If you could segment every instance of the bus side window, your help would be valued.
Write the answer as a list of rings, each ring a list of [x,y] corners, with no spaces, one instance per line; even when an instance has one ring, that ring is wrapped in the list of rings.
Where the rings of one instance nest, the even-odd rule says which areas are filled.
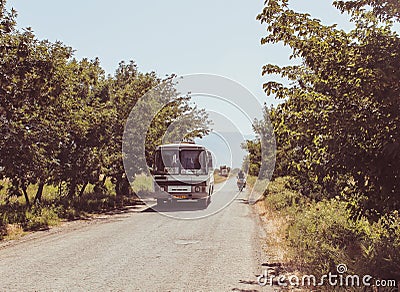
[[[211,152],[209,152],[207,151],[208,167],[209,169],[213,169],[213,162]]]

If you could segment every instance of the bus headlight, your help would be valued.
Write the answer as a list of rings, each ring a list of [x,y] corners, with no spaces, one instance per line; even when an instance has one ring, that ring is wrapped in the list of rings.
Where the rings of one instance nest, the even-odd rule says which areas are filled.
[[[201,187],[199,186],[195,186],[194,189],[195,192],[200,192],[201,191]]]

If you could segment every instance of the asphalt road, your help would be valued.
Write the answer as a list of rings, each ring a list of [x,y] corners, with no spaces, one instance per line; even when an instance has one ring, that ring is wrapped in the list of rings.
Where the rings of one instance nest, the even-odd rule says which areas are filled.
[[[261,251],[260,239],[263,235],[257,219],[249,205],[245,201],[243,192],[236,197],[237,191],[234,180],[229,180],[213,197],[211,205],[205,210],[198,209],[190,203],[163,210],[164,214],[160,214],[151,209],[140,213],[129,213],[122,215],[108,217],[93,224],[85,224],[79,228],[53,233],[28,240],[0,249],[0,291],[163,291],[267,291],[256,283],[257,275],[261,273],[264,256]],[[170,217],[205,217],[194,220],[183,220]],[[220,210],[229,201],[233,201],[230,205]]]

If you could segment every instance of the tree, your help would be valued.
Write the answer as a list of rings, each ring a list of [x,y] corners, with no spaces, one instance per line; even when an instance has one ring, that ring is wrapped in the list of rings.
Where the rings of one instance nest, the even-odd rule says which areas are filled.
[[[82,186],[79,192],[80,197],[89,183],[98,183],[100,175],[104,171],[105,161],[108,155],[108,150],[109,140],[112,135],[112,121],[115,116],[115,109],[110,101],[109,86],[98,60],[90,61],[84,59],[80,61],[73,60],[67,63],[63,70],[64,80],[66,80],[64,91],[64,105],[63,112],[60,116],[63,124],[63,137],[59,145],[59,153],[56,158],[59,164],[57,176],[54,178],[55,182],[66,182],[69,190],[69,197],[76,195],[78,186]]]
[[[275,82],[268,82],[263,86],[267,94],[274,94],[279,98],[286,98],[285,102],[274,110],[274,122],[279,151],[285,151],[288,174],[295,174],[313,191],[324,195],[335,196],[341,193],[351,180],[355,180],[358,193],[368,195],[367,209],[387,210],[400,208],[400,195],[399,166],[396,162],[400,154],[399,135],[399,115],[400,71],[398,65],[400,61],[400,39],[392,27],[392,19],[398,19],[399,1],[336,1],[336,5],[343,11],[347,11],[353,14],[354,29],[349,32],[337,29],[335,25],[327,26],[305,13],[298,13],[289,8],[289,0],[270,0],[258,18],[263,23],[267,24],[268,35],[262,39],[262,44],[282,42],[293,50],[290,57],[300,60],[301,64],[282,67],[271,64],[263,66],[263,74],[278,74],[292,82],[288,86]],[[367,5],[373,6],[371,10],[366,9],[361,13],[355,9]]]
[[[1,35],[8,34],[15,30],[16,20],[16,12],[13,8],[11,11],[7,11],[5,5],[6,7],[6,2],[7,1],[4,0],[0,1],[0,31]]]
[[[0,165],[4,168],[1,175],[10,179],[14,187],[9,190],[13,194],[18,195],[21,188],[28,204],[30,203],[26,190],[29,184],[38,184],[35,201],[39,200],[42,194],[44,184],[51,177],[51,173],[56,166],[55,155],[61,133],[58,121],[60,114],[54,110],[58,108],[62,82],[59,68],[72,56],[72,50],[58,42],[53,44],[46,41],[38,41],[31,30],[27,29],[21,33],[14,28],[16,12],[6,13],[3,5],[2,20],[2,32],[0,36],[0,57],[2,61],[0,65],[0,91],[1,95],[0,106],[0,131],[2,138],[0,145]]]
[[[256,140],[247,140],[242,146],[242,148],[248,151],[248,154],[244,159],[242,168],[250,175],[253,176],[258,176],[260,171],[261,161],[261,143],[259,139],[254,139]]]
[[[170,136],[167,140],[183,136],[187,138],[200,137],[208,133],[208,122],[206,113],[189,104],[190,97],[178,95],[174,87],[174,75],[162,80],[153,72],[144,74],[139,72],[135,63],[132,61],[128,64],[121,62],[114,77],[110,79],[111,99],[116,109],[116,115],[112,123],[112,137],[109,144],[109,155],[107,175],[111,177],[115,185],[116,192],[118,196],[130,194],[129,179],[133,179],[136,175],[146,171],[147,165],[152,165],[155,148],[162,143],[164,135],[170,127],[176,124],[182,125],[169,132]],[[123,136],[137,137],[146,136],[144,141],[140,142],[133,138],[126,143]],[[139,102],[147,94],[154,96],[143,102]],[[135,116],[130,113],[134,107],[140,107]],[[140,155],[142,143],[146,145],[143,157]],[[129,157],[130,163],[124,165],[124,155]],[[153,117],[151,113],[160,106],[160,111]],[[151,123],[147,126],[144,121],[151,117]],[[124,143],[125,154],[121,152],[121,147]]]
[[[130,130],[134,132],[147,133],[146,148],[146,160],[151,163],[156,145],[160,144],[167,130],[170,137],[183,137],[187,139],[208,134],[208,122],[206,113],[190,104],[190,96],[177,97],[172,76],[162,80],[153,72],[144,74],[139,72],[133,60],[129,63],[121,62],[114,76],[106,77],[98,59],[90,61],[86,59],[80,60],[73,59],[73,50],[59,42],[39,41],[30,28],[20,31],[15,28],[15,10],[8,12],[5,8],[5,1],[0,1],[0,133],[2,137],[0,141],[0,179],[8,178],[13,186],[8,189],[10,195],[24,195],[27,205],[31,203],[27,191],[29,185],[37,185],[34,203],[40,202],[46,184],[67,185],[67,195],[70,199],[77,195],[82,196],[88,183],[95,184],[95,191],[104,191],[106,179],[111,178],[118,197],[132,193],[124,170],[122,149],[124,129],[130,112],[141,98],[151,89],[163,83],[164,100],[155,102],[149,109],[164,101],[165,105],[156,116],[148,128],[143,127],[141,119],[146,116],[146,109],[138,114],[136,123]],[[140,174],[144,169],[140,163],[134,163],[130,171],[131,175]],[[177,127],[178,122],[185,126]]]
[[[110,177],[115,186],[115,190],[118,197],[131,194],[131,190],[129,186],[129,182],[125,174],[121,149],[122,145],[122,139],[126,122],[130,112],[140,98],[149,90],[158,84],[159,79],[154,72],[144,74],[139,72],[135,63],[132,61],[129,63],[121,62],[114,76],[108,79],[110,94],[110,100],[114,107],[115,113],[111,122],[111,135],[107,145],[107,156],[105,162],[105,177]]]
[[[194,138],[201,138],[209,133],[209,126],[211,122],[208,120],[208,116],[204,109],[199,109],[195,106],[190,104],[190,96],[177,96],[176,92],[172,91],[173,94],[169,97],[170,101],[156,116],[152,122],[147,132],[146,141],[146,157],[147,165],[152,166],[154,163],[155,148],[159,145],[169,143],[188,141],[193,141]],[[169,85],[173,87],[173,84]]]
[[[399,2],[396,0],[357,0],[355,1],[333,1],[334,5],[343,12],[349,12],[354,16],[358,16],[363,14],[367,11],[365,7],[372,7],[372,14],[381,20],[388,20],[393,19],[400,20],[400,15]]]

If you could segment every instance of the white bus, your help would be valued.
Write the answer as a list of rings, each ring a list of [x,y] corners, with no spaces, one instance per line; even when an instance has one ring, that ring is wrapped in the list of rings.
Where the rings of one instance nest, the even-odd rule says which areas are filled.
[[[158,146],[156,150],[153,171],[155,183],[155,195],[158,205],[175,202],[179,200],[190,200],[197,201],[203,208],[207,208],[211,200],[211,196],[214,189],[213,160],[211,152],[201,145],[190,143],[180,143],[178,144],[167,144]]]

